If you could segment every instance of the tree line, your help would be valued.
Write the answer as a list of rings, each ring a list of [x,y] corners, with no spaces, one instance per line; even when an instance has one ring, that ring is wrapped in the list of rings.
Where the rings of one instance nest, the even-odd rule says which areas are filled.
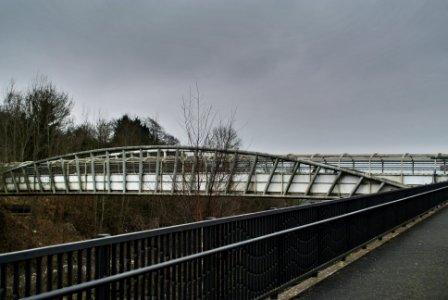
[[[180,143],[178,139],[165,131],[157,121],[149,117],[135,117],[125,114],[116,119],[109,120],[99,117],[94,123],[86,120],[80,124],[74,124],[72,113],[73,103],[68,94],[56,88],[54,84],[45,78],[41,77],[35,80],[26,90],[19,90],[13,81],[8,87],[0,108],[0,162],[15,162],[37,160],[68,153],[101,148],[140,145],[171,145]]]
[[[103,195],[66,196],[61,202],[61,197],[41,196],[21,198],[0,197],[0,225],[7,229],[0,231],[0,251],[10,251],[89,238],[100,232],[107,232],[113,234],[203,220],[209,216],[220,217],[256,211],[278,205],[278,200],[252,199],[248,201],[241,201],[237,198],[220,195],[219,187],[230,179],[229,168],[236,157],[229,151],[217,151],[211,163],[200,149],[206,147],[228,150],[240,148],[242,143],[234,126],[236,111],[226,118],[221,118],[210,105],[204,104],[197,85],[179,106],[183,118],[180,123],[184,130],[186,144],[196,150],[192,159],[193,180],[189,179],[195,194],[189,194],[190,189],[184,194],[171,197],[151,196],[147,197]],[[58,155],[101,148],[141,145],[168,145],[179,144],[179,140],[165,131],[157,121],[148,117],[135,117],[125,114],[118,118],[109,120],[100,117],[94,123],[86,120],[80,124],[74,124],[72,114],[73,102],[68,94],[60,90],[47,79],[39,78],[26,89],[20,91],[13,82],[8,87],[0,104],[0,162],[17,162],[43,159]],[[31,216],[26,218],[16,217],[11,214],[10,206],[28,207]],[[207,195],[200,195],[199,191],[207,177]]]

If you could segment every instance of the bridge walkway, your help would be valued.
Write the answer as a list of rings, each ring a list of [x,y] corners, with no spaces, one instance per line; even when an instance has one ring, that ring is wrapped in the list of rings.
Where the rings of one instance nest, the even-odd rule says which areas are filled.
[[[442,210],[419,223],[389,242],[374,250],[298,296],[296,299],[314,300],[319,299],[424,299],[448,299],[448,209],[446,205]]]

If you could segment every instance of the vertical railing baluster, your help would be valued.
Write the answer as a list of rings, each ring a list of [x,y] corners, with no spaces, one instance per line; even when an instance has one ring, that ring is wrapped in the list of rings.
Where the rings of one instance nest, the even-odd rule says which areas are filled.
[[[131,246],[131,242],[129,241],[127,241],[125,245],[126,245],[126,271],[130,271],[131,269],[131,261],[132,257]],[[129,276],[126,280],[126,295],[127,299],[131,299],[131,296],[132,282],[130,277]]]
[[[25,296],[30,296],[31,292],[31,262],[28,258],[25,262]]]
[[[134,240],[133,243],[133,257],[134,265],[132,269],[138,269],[140,267],[140,263],[139,258],[140,258],[139,253],[139,248],[140,250],[139,244],[139,240]]]
[[[157,299],[161,298],[162,293],[161,288],[161,280],[160,282],[161,273],[160,269],[154,272],[155,279],[154,277],[155,283],[154,282],[155,288],[154,286],[155,290],[154,289],[155,294],[155,298]],[[160,237],[159,235],[155,237],[154,238],[154,264],[156,264],[160,262]]]
[[[140,297],[138,297],[140,286],[140,278],[139,276],[135,276],[131,278],[132,283],[133,287],[133,299],[137,300]]]
[[[253,268],[252,259],[252,245],[248,245],[246,249],[246,275],[245,273],[246,289],[247,289],[246,294],[247,297],[253,297],[252,295],[253,285],[252,280],[253,282],[252,273]],[[250,220],[246,220],[245,223],[245,227],[247,231],[246,238],[247,239],[251,238],[253,237],[252,228],[252,223]]]
[[[167,268],[163,268],[161,271],[161,292],[162,294],[161,296],[164,300],[166,297],[166,292],[165,281],[167,277],[166,272]],[[161,258],[161,262],[162,262],[166,261],[165,252],[167,248],[166,247],[166,235],[162,235],[161,237],[160,252]]]
[[[194,279],[195,277],[194,286],[194,298],[198,299],[199,297],[199,287],[198,289],[199,284],[200,264],[200,259],[195,259],[194,261],[193,259],[194,269]],[[199,229],[195,229],[193,233],[194,247],[194,253],[196,253],[200,252],[199,246],[200,238]]]
[[[203,272],[204,288],[203,297],[207,299],[211,298],[209,293],[210,289],[210,255],[204,258],[204,267]],[[211,226],[205,226],[203,230],[204,238],[204,249],[205,251],[209,249],[210,249],[209,244],[208,233],[209,235],[209,227]]]
[[[141,239],[140,242],[140,263],[141,267],[143,267],[147,266],[146,259],[146,239]],[[146,289],[147,281],[146,283],[147,277],[147,273],[146,273],[142,275],[141,282],[141,288],[140,299],[143,300],[146,298]]]
[[[233,249],[230,253],[230,262],[231,284],[232,289],[231,292],[230,297],[236,298],[236,294],[235,294],[237,282],[236,277],[236,250],[238,249]],[[234,243],[237,242],[235,234],[236,234],[236,226],[235,228],[236,223],[232,222],[230,225],[231,234],[230,239],[230,243]]]
[[[139,248],[139,240],[134,240],[133,247],[133,252],[134,252],[133,256],[134,264],[133,269],[137,269],[140,267],[139,260],[139,252],[138,254]],[[137,276],[131,279],[134,279],[132,280],[134,289],[134,299],[138,299],[138,293],[140,285],[140,278],[141,277]]]
[[[36,275],[35,290],[35,294],[40,294],[42,291],[42,256],[41,258],[40,256],[36,258]]]
[[[228,292],[230,287],[229,284],[229,267],[228,263],[229,259],[229,251],[224,251],[222,252],[223,258],[223,263],[222,261],[223,267],[222,279],[223,283],[223,296],[228,299]],[[225,223],[222,225],[223,229],[223,238],[224,244],[228,244],[230,243],[229,238],[229,226],[228,228],[229,223]]]
[[[114,243],[115,244],[111,244],[111,262],[110,260],[111,266],[111,270],[110,268],[111,275],[113,275],[117,274],[117,263],[119,263],[119,261],[117,261],[117,250],[118,244]],[[110,284],[111,290],[111,294],[110,294],[112,299],[117,299],[117,282],[114,282]]]
[[[166,290],[166,297],[167,299],[171,299],[172,291],[172,275],[171,273],[172,269],[171,267],[167,267],[166,269],[165,267],[166,277],[166,285],[167,283]],[[164,235],[165,239],[165,244],[164,248],[166,249],[166,259],[168,262],[171,258],[171,254],[172,250],[170,241],[171,237],[171,233],[168,233]]]
[[[47,291],[51,291],[52,290],[53,280],[53,254],[52,256],[51,254],[47,256]]]
[[[241,276],[240,278],[241,272],[241,254],[242,250],[241,247],[235,250],[234,266],[235,268],[235,285],[236,283],[235,290],[235,298],[239,298],[241,294],[240,292],[241,288]],[[239,221],[234,222],[235,230],[235,242],[239,242],[240,238]]]
[[[119,272],[122,273],[124,272],[125,268],[125,246],[123,242],[119,244]],[[125,280],[120,280],[118,284],[119,286],[119,293],[120,299],[124,299],[125,297]]]
[[[93,280],[92,279],[92,256],[92,248],[87,248],[86,253],[86,282]],[[86,293],[86,297],[87,299],[91,299],[91,290],[87,290]]]
[[[67,254],[67,285],[65,286],[70,286],[72,285],[73,273],[72,275],[73,269],[73,252],[69,251]],[[73,299],[72,298],[72,294],[71,293],[68,297],[69,300]]]
[[[191,284],[192,292],[192,298],[197,298],[196,289],[196,287],[197,265],[195,260],[191,260],[192,281],[192,286]],[[196,233],[194,229],[190,230],[191,235],[190,236],[190,241],[192,244],[192,253],[196,253]]]
[[[79,284],[83,282],[83,250],[78,250],[77,253],[77,283]],[[82,291],[79,291],[77,294],[77,299],[82,299]],[[87,263],[86,266],[87,268]]]
[[[57,255],[57,288],[60,289],[63,287],[63,255],[64,254],[60,253],[58,254]]]
[[[176,269],[175,271],[176,266],[172,266],[169,270],[169,275],[170,281],[169,279],[170,289],[170,293],[172,298],[175,298],[176,282],[175,284]],[[174,257],[174,253],[175,249],[174,248],[174,244],[173,240],[174,238],[174,234],[172,233],[170,233],[168,239],[169,259],[170,260],[172,260]]]
[[[221,281],[222,279],[223,287],[222,294],[224,298],[228,298],[229,284],[228,279],[229,281],[228,274],[228,265],[229,251],[223,251],[221,252],[222,258],[222,263],[221,261],[222,266]],[[221,244],[225,245],[229,244],[229,239],[228,241],[229,236],[228,227],[228,223],[224,223],[223,225],[222,223],[222,239],[223,243]]]
[[[152,251],[153,251],[152,247],[152,243],[153,237],[150,237],[146,239],[146,249],[147,247],[146,254],[146,265],[148,266],[152,264],[152,257],[153,259]],[[152,274],[155,272],[151,272],[146,275],[147,281],[146,286],[147,284],[148,292],[147,290],[148,297],[150,297],[151,298],[153,294],[153,279]]]
[[[13,265],[13,298],[17,299],[20,298],[20,293],[19,289],[20,285],[19,266],[19,262],[14,262]]]
[[[187,264],[187,283],[188,287],[187,294],[189,299],[192,299],[193,295],[192,294],[192,266],[190,261],[188,261]],[[192,252],[192,245],[190,237],[191,231],[189,230],[187,231],[186,232],[187,251],[187,255],[191,254]]]
[[[176,279],[177,284],[177,288],[176,299],[180,299],[181,292],[182,288],[182,264],[179,264],[177,267],[177,281]],[[181,257],[182,255],[182,239],[181,234],[182,233],[178,232],[176,234],[176,257]]]
[[[212,254],[214,255],[209,256],[209,264],[210,262],[209,271],[209,282],[210,288],[209,286],[210,298],[213,299],[217,299],[217,286],[216,271],[216,266],[217,254]],[[213,249],[211,248],[215,247],[216,229],[218,225],[208,226],[208,249]]]
[[[186,264],[185,262],[181,264],[182,268],[180,271],[182,280],[181,281],[181,288],[180,299],[185,299],[187,294],[187,287],[186,289],[187,283],[187,271],[186,273],[187,267],[186,269],[187,262]],[[180,232],[180,237],[182,248],[182,256],[186,256],[187,254],[187,244],[185,231],[181,231],[183,232]]]
[[[110,275],[109,245],[102,245],[95,248],[95,278],[98,279],[104,278]],[[95,288],[95,299],[109,299],[109,284],[104,284]],[[107,237],[107,234],[102,234],[97,237],[103,238]]]
[[[258,296],[259,294],[260,289],[261,277],[262,261],[260,261],[262,258],[261,254],[262,252],[262,248],[261,250],[262,245],[259,247],[253,243],[252,245],[254,252],[253,254],[255,258],[254,262],[254,266],[255,286],[254,295]],[[258,237],[259,235],[259,219],[255,219],[252,221],[253,225],[253,229],[254,237]],[[263,242],[262,240],[261,245]]]
[[[177,264],[173,269],[173,275],[175,287],[174,292],[174,299],[178,299],[179,297],[180,276],[180,270],[181,264]],[[177,258],[181,256],[179,252],[180,252],[179,235],[178,231],[177,233],[173,233],[173,246],[174,250],[173,255],[174,258]]]
[[[179,264],[176,266],[175,273],[175,278],[176,290],[175,299],[179,299],[180,294],[180,290],[181,284],[180,285],[181,271],[181,264]],[[177,258],[181,257],[181,253],[180,236],[179,232],[176,232],[174,235],[174,243],[175,251],[174,255],[176,259]]]
[[[0,265],[0,300],[1,300],[7,299],[8,293],[7,295],[8,277],[8,268],[6,263]]]
[[[99,247],[95,247],[94,250],[94,279],[99,279],[100,277],[100,264],[101,264],[100,260]]]

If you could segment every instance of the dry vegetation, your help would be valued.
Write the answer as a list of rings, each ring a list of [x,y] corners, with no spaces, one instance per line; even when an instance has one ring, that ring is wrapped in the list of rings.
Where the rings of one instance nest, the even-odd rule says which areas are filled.
[[[179,224],[193,222],[196,214],[195,197],[179,196],[122,196],[118,195],[94,196],[69,196],[59,195],[57,196],[40,196],[6,197],[0,198],[0,252],[8,252],[92,238],[101,233],[117,234],[138,231]],[[252,212],[294,204],[292,200],[288,201],[276,199],[258,198],[219,197],[215,195],[208,213],[203,212],[205,217],[221,217]],[[202,196],[201,201],[205,203],[211,200]]]

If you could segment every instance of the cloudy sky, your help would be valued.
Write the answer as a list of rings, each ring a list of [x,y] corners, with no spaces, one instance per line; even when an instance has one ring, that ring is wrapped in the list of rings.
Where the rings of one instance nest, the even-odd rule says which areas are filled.
[[[167,131],[182,139],[184,135],[180,122],[182,97],[188,97],[190,87],[199,86],[202,101],[211,105],[224,118],[236,109],[237,126],[246,150],[277,153],[448,152],[448,0],[398,0],[370,1],[366,0],[229,1],[10,1],[0,0],[0,88],[4,91],[12,78],[24,88],[39,74],[47,76],[56,86],[70,95],[75,103],[74,113],[78,122],[86,116],[94,120],[99,114],[110,119],[126,113],[157,118]]]

